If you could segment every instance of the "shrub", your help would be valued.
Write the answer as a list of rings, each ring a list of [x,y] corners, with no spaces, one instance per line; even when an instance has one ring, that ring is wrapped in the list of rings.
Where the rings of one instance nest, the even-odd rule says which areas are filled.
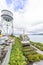
[[[25,56],[24,58],[23,53],[21,47],[22,49],[22,45],[19,38],[16,38],[15,40],[15,44],[12,45],[12,49],[10,57],[9,65],[26,65]]]
[[[43,55],[39,54],[39,57],[42,61],[43,59]]]
[[[38,55],[30,55],[29,54],[28,59],[30,62],[35,62],[40,61],[40,59]]]
[[[32,45],[33,45],[42,51],[43,51],[43,44],[38,42],[34,42],[30,41]]]

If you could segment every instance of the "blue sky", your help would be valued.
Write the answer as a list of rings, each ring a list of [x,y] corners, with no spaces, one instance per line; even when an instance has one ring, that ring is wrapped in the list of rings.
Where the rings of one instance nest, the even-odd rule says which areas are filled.
[[[1,15],[1,10],[6,9],[7,9],[13,12],[14,22],[14,26],[17,30],[17,28],[20,29],[18,28],[23,28],[27,31],[32,32],[30,31],[35,32],[43,32],[43,0],[2,0],[4,1],[0,0],[0,13]],[[0,18],[0,20],[1,20],[1,19]]]
[[[13,6],[15,13],[17,10],[18,12],[20,8],[22,11],[24,7],[27,0],[6,0],[7,4],[7,5],[11,5],[13,2],[14,8]]]
[[[11,4],[12,2],[12,0],[6,0],[7,4]]]

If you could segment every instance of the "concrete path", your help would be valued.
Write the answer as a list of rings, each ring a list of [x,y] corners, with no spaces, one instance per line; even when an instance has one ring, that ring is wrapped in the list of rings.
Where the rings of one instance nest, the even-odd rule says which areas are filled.
[[[36,62],[32,64],[34,65],[43,65],[43,61],[39,61],[41,62]]]
[[[39,49],[32,45],[29,46],[34,47],[32,48],[36,49],[36,52],[43,55],[43,51],[39,50]]]

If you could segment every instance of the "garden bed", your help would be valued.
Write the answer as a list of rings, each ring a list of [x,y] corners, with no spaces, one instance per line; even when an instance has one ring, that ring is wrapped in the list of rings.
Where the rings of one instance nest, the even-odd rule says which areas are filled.
[[[42,51],[43,51],[43,44],[38,42],[33,42],[31,41],[30,43]]]
[[[23,55],[22,48],[22,44],[19,38],[15,38],[15,42],[13,43],[11,53],[9,63],[8,65],[26,65],[25,56]]]
[[[29,46],[25,46],[24,48],[23,46],[23,53],[27,60],[27,64],[29,62],[30,63],[39,62],[37,61],[43,60],[43,55],[37,53],[35,49]]]

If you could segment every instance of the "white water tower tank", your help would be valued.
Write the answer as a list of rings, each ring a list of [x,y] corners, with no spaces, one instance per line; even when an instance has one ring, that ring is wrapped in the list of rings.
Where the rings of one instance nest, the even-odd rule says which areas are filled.
[[[13,20],[13,13],[11,11],[7,10],[2,10],[1,13],[2,13],[1,16],[5,21],[9,22]]]
[[[8,25],[9,23],[7,22],[10,22],[12,26],[11,25],[12,33],[10,34],[13,34],[13,13],[11,11],[7,10],[2,10],[1,13],[1,20],[4,24],[5,20],[7,23],[7,31],[6,29],[7,33],[5,34],[9,34],[8,31],[9,33]]]

